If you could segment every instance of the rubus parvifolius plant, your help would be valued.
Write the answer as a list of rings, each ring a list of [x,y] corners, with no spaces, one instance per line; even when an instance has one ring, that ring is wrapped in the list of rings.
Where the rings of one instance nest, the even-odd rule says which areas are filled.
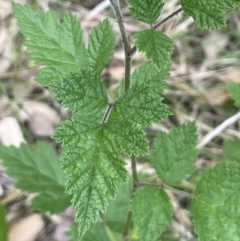
[[[55,97],[59,101],[73,113],[72,118],[64,122],[56,129],[53,138],[65,147],[61,160],[61,167],[66,174],[66,190],[72,197],[72,205],[76,210],[76,220],[78,224],[78,238],[81,239],[92,223],[96,222],[99,217],[99,213],[103,213],[107,210],[108,201],[115,198],[117,193],[117,186],[126,182],[128,177],[124,162],[123,155],[131,157],[134,188],[134,192],[130,210],[128,214],[123,236],[125,240],[130,239],[127,234],[132,218],[139,239],[144,241],[157,240],[161,234],[171,222],[173,208],[165,189],[172,189],[171,185],[181,180],[195,169],[194,162],[198,156],[196,128],[195,122],[191,122],[170,130],[169,134],[160,131],[155,141],[151,156],[152,163],[159,178],[159,184],[143,183],[139,181],[136,169],[135,156],[149,154],[149,146],[145,136],[144,127],[150,126],[154,122],[159,122],[168,117],[171,113],[166,105],[162,103],[161,93],[165,86],[164,79],[168,77],[171,64],[170,57],[174,46],[171,38],[157,30],[159,26],[182,11],[193,18],[197,27],[210,30],[220,28],[226,25],[225,11],[240,6],[240,0],[181,0],[179,9],[166,18],[158,21],[165,3],[160,0],[128,0],[129,8],[133,18],[143,22],[150,27],[133,35],[134,45],[132,44],[126,31],[120,6],[118,0],[110,0],[113,9],[118,23],[125,54],[125,70],[124,77],[118,89],[118,97],[111,101],[101,81],[101,73],[113,56],[116,41],[110,20],[105,19],[92,29],[87,45],[83,40],[83,32],[80,21],[70,13],[66,14],[61,22],[57,13],[50,11],[35,10],[30,7],[12,3],[14,13],[22,32],[26,39],[25,44],[31,53],[31,58],[37,64],[44,66],[37,74],[36,79],[39,83],[49,88]],[[240,240],[240,173],[239,164],[234,160],[220,162],[215,168],[205,170],[196,187],[194,194],[189,194],[192,199],[191,214],[194,221],[194,225],[200,241],[224,241],[229,240],[236,241]],[[149,62],[138,68],[131,74],[131,62],[134,54],[137,50],[144,53]],[[50,197],[49,193],[44,195]]]

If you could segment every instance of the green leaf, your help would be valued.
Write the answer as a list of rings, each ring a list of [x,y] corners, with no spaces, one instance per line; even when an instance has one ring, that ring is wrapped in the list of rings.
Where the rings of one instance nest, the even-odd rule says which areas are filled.
[[[240,212],[240,204],[239,206],[240,194],[239,190],[240,184],[240,166],[236,163],[221,162],[214,168],[205,170],[204,174],[197,185],[194,193],[195,197],[191,205],[191,211],[194,221],[195,228],[199,236],[199,241],[224,241],[229,240],[234,241],[238,241],[240,236],[240,218],[239,220]]]
[[[124,95],[125,89],[125,79],[122,79],[120,82],[120,83],[117,89],[117,96],[120,97],[123,93]]]
[[[76,219],[79,223],[79,239],[89,228],[91,223],[97,221],[99,211],[105,212],[106,210],[108,199],[114,199],[117,191],[117,185],[126,181],[127,176],[127,172],[125,169],[125,163],[111,144],[112,140],[105,132],[104,125],[101,125],[101,120],[90,115],[78,117],[80,118],[69,121],[65,121],[55,132],[54,137],[56,140],[62,142],[62,144],[71,147],[63,154],[61,166],[67,174],[68,178],[67,185],[67,191],[73,195],[72,203],[74,208],[77,210]]]
[[[72,226],[74,225],[70,226],[70,231],[69,229],[66,233],[70,238],[70,240],[68,241],[79,241],[78,236],[78,230],[77,226]]]
[[[157,1],[153,0],[128,0],[128,2],[131,6],[130,7],[130,11],[134,18],[148,24],[152,24],[156,21],[159,16],[164,5],[163,1],[161,0]]]
[[[116,200],[112,201],[109,202],[109,206],[106,213],[104,215],[104,221],[105,219],[107,224],[113,231],[117,232],[122,233],[122,229],[124,225],[126,222],[126,218],[130,209],[131,192],[132,188],[132,178],[129,178],[128,182],[118,187],[118,191],[117,195]]]
[[[240,83],[228,82],[227,85],[227,87],[230,93],[232,99],[235,101],[235,105],[238,107],[240,107]]]
[[[190,16],[192,16],[198,27],[211,30],[212,28],[217,29],[225,26],[226,24],[225,10],[235,8],[240,5],[240,1],[238,0],[220,0],[222,1],[216,0],[207,1],[205,0],[181,0],[181,4],[184,12]]]
[[[150,86],[145,84],[140,85],[134,85],[123,95],[118,98],[115,104],[115,109],[118,114],[119,118],[126,120],[130,120],[144,126],[150,125],[153,122],[159,122],[166,118],[166,117],[172,113],[168,109],[168,108],[165,104],[161,103],[161,99],[157,94],[152,91]]]
[[[225,155],[228,160],[235,161],[240,163],[240,140],[225,140],[224,143],[223,148]]]
[[[121,115],[122,113],[117,112],[117,107],[112,111],[107,123],[105,125],[105,133],[113,140],[111,144],[113,146],[123,154],[128,155],[144,155],[149,153],[147,140],[146,140],[144,131],[140,128],[139,129],[139,125],[127,119],[122,119]]]
[[[166,86],[166,82],[163,80],[169,77],[169,73],[170,69],[166,70],[164,69],[160,71],[158,71],[156,67],[152,64],[150,63],[135,69],[132,75],[131,76],[131,84],[134,85],[138,85],[147,84],[151,86],[151,89],[157,92],[158,92],[162,93]]]
[[[140,239],[142,241],[152,241],[157,239],[171,222],[173,208],[167,195],[163,190],[155,188],[142,188],[137,191],[133,200],[132,207],[133,215],[134,219],[134,223],[139,233]]]
[[[227,9],[233,9],[239,6],[240,6],[240,0],[229,0],[219,1],[215,0],[219,5]]]
[[[28,144],[23,144],[18,148],[12,146],[8,147],[1,145],[0,148],[0,157],[3,161],[3,165],[7,168],[7,173],[18,180],[15,186],[23,190],[34,193],[39,193],[39,195],[32,200],[32,208],[35,210],[44,211],[48,211],[51,213],[57,213],[62,211],[70,205],[70,196],[65,193],[65,175],[60,170],[58,157],[54,149],[50,145],[43,142],[38,142],[33,150]]]
[[[97,73],[100,74],[107,64],[110,61],[113,56],[113,48],[114,48],[116,44],[116,40],[115,36],[113,32],[112,26],[108,19],[103,20],[105,21],[100,22],[97,26],[93,28],[89,36],[89,42],[88,47],[90,67]]]
[[[44,85],[48,85],[48,81],[58,81],[59,75],[71,70],[77,70],[88,66],[88,54],[83,39],[83,32],[80,23],[75,16],[70,13],[66,14],[63,19],[62,24],[59,17],[55,12],[51,11],[45,12],[39,9],[35,10],[32,9],[26,5],[21,5],[16,3],[12,3],[15,18],[17,19],[22,32],[26,39],[25,44],[31,52],[31,59],[35,61],[36,64],[47,66],[45,70],[40,72],[40,76],[36,79]],[[48,75],[48,77],[45,81],[44,76]]]
[[[81,115],[84,115],[93,113],[97,113],[103,109],[107,106],[108,99],[106,91],[105,91],[98,75],[94,71],[90,70],[81,70],[78,72],[72,72],[66,76],[63,77],[60,83],[58,82],[53,82],[50,86],[50,90],[54,93],[57,100],[62,100],[62,105],[70,109],[75,113],[81,113]]]
[[[104,215],[104,220],[105,220],[104,224],[109,226],[105,226],[106,228],[98,222],[95,224],[91,225],[90,229],[87,231],[83,237],[82,241],[107,241],[107,240],[111,241],[113,239],[109,239],[108,233],[110,232],[115,235],[116,234],[111,231],[118,232],[120,236],[121,234],[123,225],[125,224],[127,214],[130,208],[130,194],[132,187],[132,181],[131,179],[126,183],[122,185],[118,186],[118,191],[117,195],[116,200],[112,200],[109,202],[109,206],[107,211]],[[78,241],[78,230],[76,226],[72,226],[70,230],[67,235],[71,236],[71,241]],[[109,230],[111,229],[112,231]],[[115,239],[118,240],[120,239]]]
[[[153,62],[159,70],[169,70],[170,62],[170,56],[173,50],[173,43],[171,39],[172,38],[170,38],[164,34],[156,30],[150,29],[146,30],[144,30],[137,33],[134,36],[135,41],[137,49],[145,53],[146,57]]]
[[[1,202],[0,203],[0,241],[4,241],[8,240],[8,226],[5,215],[5,211],[3,206]]]
[[[143,155],[148,153],[148,146],[141,126],[145,126],[155,121],[159,121],[166,117],[170,113],[165,105],[161,103],[159,96],[155,93],[151,93],[149,86],[143,85],[135,85],[126,92],[114,102],[108,103],[106,94],[98,77],[92,70],[82,70],[77,73],[71,73],[63,78],[62,82],[58,83],[54,83],[49,87],[55,94],[58,100],[75,113],[74,118],[70,120],[63,122],[60,127],[56,130],[53,137],[63,145],[68,147],[62,158],[61,166],[67,174],[68,179],[67,184],[67,191],[73,195],[72,203],[73,207],[77,209],[76,219],[79,223],[79,238],[87,231],[91,223],[97,220],[99,211],[105,212],[108,199],[114,199],[117,191],[117,185],[125,182],[127,178],[127,172],[121,154],[132,155]]]
[[[199,151],[195,148],[197,143],[196,127],[195,122],[190,122],[179,127],[171,129],[169,134],[163,132],[159,132],[154,142],[154,149],[152,152],[152,163],[156,170],[158,175],[163,182],[168,183],[174,183],[181,180],[195,168],[194,162],[196,159]]]

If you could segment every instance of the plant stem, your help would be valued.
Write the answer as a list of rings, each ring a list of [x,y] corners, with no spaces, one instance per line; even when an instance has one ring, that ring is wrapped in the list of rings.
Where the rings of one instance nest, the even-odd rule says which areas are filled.
[[[156,29],[166,22],[179,13],[184,9],[180,8],[179,9],[175,11],[171,14],[159,22],[153,26],[152,25],[152,29]],[[130,51],[130,55],[132,56],[136,51],[136,46],[133,46]]]
[[[179,13],[184,9],[180,8],[178,9],[168,16],[156,24],[151,28],[156,29],[166,22]]]
[[[194,195],[190,193],[177,189],[174,188],[167,185],[163,183],[159,184],[145,183],[138,183],[138,187],[146,186],[147,187],[157,187],[163,189],[169,190],[176,194],[182,195],[188,197],[192,199],[194,198]]]
[[[123,231],[122,236],[123,234],[123,240],[128,240],[129,238],[129,229],[131,225],[132,217],[132,211],[129,211],[127,217],[127,218]]]
[[[132,176],[133,178],[133,188],[135,189],[137,187],[138,181],[137,171],[136,164],[136,160],[135,156],[132,156],[131,159]]]
[[[125,90],[126,92],[129,88],[130,84],[131,64],[131,59],[132,55],[130,54],[131,48],[129,40],[127,36],[127,35],[124,24],[123,17],[120,7],[119,2],[119,0],[110,0],[111,3],[114,10],[119,27],[121,33],[122,41],[124,49],[125,55]]]

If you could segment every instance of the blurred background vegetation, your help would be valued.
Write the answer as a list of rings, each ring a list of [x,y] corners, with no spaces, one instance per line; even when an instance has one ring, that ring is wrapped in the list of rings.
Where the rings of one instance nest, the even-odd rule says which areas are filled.
[[[171,76],[166,80],[168,85],[164,93],[164,102],[168,104],[174,115],[162,123],[156,123],[146,131],[151,144],[158,130],[166,130],[191,120],[196,120],[197,124],[200,143],[208,133],[237,112],[237,108],[233,104],[226,87],[228,81],[240,82],[240,10],[227,12],[227,26],[219,30],[208,31],[197,29],[192,19],[182,13],[162,25],[159,30],[173,38],[175,45],[172,61]],[[24,39],[14,18],[12,13],[10,0],[0,0],[0,142],[7,145],[12,144],[17,146],[24,141],[32,145],[38,140],[45,140],[59,148],[51,139],[54,129],[63,120],[69,117],[69,113],[56,102],[46,88],[39,85],[34,80],[37,70],[41,67],[35,65],[29,58],[29,54],[23,44]],[[73,221],[74,212],[69,209],[61,215],[52,216],[45,214],[34,213],[28,208],[32,196],[14,188],[14,181],[4,173],[4,167],[0,165],[0,198],[6,210],[6,215],[10,225],[10,241],[26,241],[69,240],[65,233]],[[41,8],[45,10],[56,10],[62,16],[69,11],[76,15],[82,22],[86,41],[91,28],[104,18],[109,17],[113,25],[118,41],[114,57],[104,71],[102,77],[110,95],[115,96],[116,91],[124,72],[124,53],[122,48],[117,24],[108,1],[94,0],[15,0],[15,2]],[[176,184],[178,188],[192,192],[195,184],[199,177],[199,170],[207,166],[214,166],[216,162],[224,158],[222,149],[223,139],[229,139],[240,138],[240,122],[237,121],[201,148],[200,156],[196,163],[196,171],[180,183]],[[170,193],[174,206],[174,213],[173,222],[164,235],[164,240],[197,240],[188,212],[190,200],[186,197],[176,196]],[[133,34],[147,26],[132,19],[125,1],[121,1],[126,27],[131,40]],[[140,157],[138,161],[138,168],[144,174],[144,178],[154,181],[157,177],[152,171],[148,157]],[[160,17],[162,19],[170,14],[179,7],[179,0],[168,0]],[[142,54],[136,53],[133,59],[133,69],[143,64],[146,60]]]

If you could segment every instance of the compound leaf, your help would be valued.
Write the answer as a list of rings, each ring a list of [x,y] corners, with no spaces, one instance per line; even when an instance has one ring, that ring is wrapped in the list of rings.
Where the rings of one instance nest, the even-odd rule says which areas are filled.
[[[169,70],[170,62],[170,56],[173,50],[173,43],[171,39],[172,38],[170,38],[164,34],[156,30],[150,29],[146,30],[144,30],[137,33],[134,36],[135,41],[137,49],[145,53],[146,57],[154,63],[159,70]]]
[[[116,40],[115,36],[113,32],[112,26],[108,19],[103,20],[105,21],[100,22],[97,26],[93,28],[89,36],[88,53],[89,51],[89,62],[90,66],[96,73],[100,74],[106,65],[111,59],[113,56],[113,48],[114,48],[116,44]]]
[[[5,211],[3,206],[0,201],[0,228],[1,226],[0,231],[0,241],[4,241],[8,240],[8,225],[6,220]]]
[[[154,0],[128,0],[128,2],[130,5],[130,11],[134,18],[148,24],[152,24],[156,21],[159,16],[164,5],[163,1],[161,0],[158,1]]]
[[[134,223],[138,231],[141,241],[152,241],[157,239],[165,229],[167,225],[171,223],[172,212],[173,208],[167,195],[163,190],[155,188],[140,188],[136,193],[133,199],[132,208],[133,213]]]
[[[235,105],[238,107],[240,107],[240,83],[228,82],[227,85],[229,91],[232,99],[235,101]]]
[[[184,12],[190,16],[192,16],[197,26],[201,28],[209,29],[209,30],[213,28],[216,29],[220,28],[225,26],[226,24],[225,10],[235,8],[240,5],[240,1],[238,0],[213,0],[209,1],[205,0],[181,0],[181,4]]]
[[[79,70],[64,77],[62,82],[58,83],[54,83],[49,87],[55,94],[58,100],[62,101],[63,105],[67,107],[75,113],[74,118],[63,122],[60,127],[56,130],[53,137],[59,142],[68,147],[62,158],[61,166],[67,174],[67,191],[73,195],[72,203],[73,207],[77,209],[76,219],[79,223],[79,238],[87,231],[91,223],[96,222],[100,210],[103,212],[106,210],[108,199],[114,199],[117,191],[117,185],[125,182],[127,178],[127,172],[125,168],[125,164],[121,157],[121,154],[133,155],[142,155],[148,153],[148,146],[141,127],[163,119],[170,113],[165,105],[161,103],[159,97],[155,92],[151,93],[150,88],[146,85],[134,85],[113,103],[108,103],[107,96],[97,75],[91,70]],[[85,107],[89,103],[91,109]]]
[[[238,164],[234,162],[230,163],[226,162],[221,162],[214,168],[205,170],[205,171],[196,187],[194,194],[195,197],[192,202],[191,207],[191,211],[194,221],[195,228],[198,233],[200,241],[223,241],[231,239],[233,241],[238,241],[240,236],[240,231],[239,227],[240,223],[240,208],[239,204],[240,194],[239,190],[240,184],[240,169]]]
[[[196,160],[198,152],[196,148],[197,141],[196,128],[195,122],[190,122],[179,127],[171,129],[169,134],[163,132],[159,132],[154,142],[154,149],[152,152],[152,162],[156,170],[158,175],[163,182],[168,183],[173,183],[178,181],[182,179],[194,169],[194,161]]]
[[[156,92],[160,93],[164,90],[166,86],[166,82],[164,80],[169,77],[169,71],[171,70],[166,70],[164,69],[160,71],[152,64],[150,63],[137,68],[136,68],[131,76],[131,84],[134,85],[139,85],[146,84],[150,85],[152,90],[156,90]]]
[[[70,196],[65,193],[65,183],[66,179],[64,174],[60,170],[59,163],[59,159],[54,149],[50,145],[43,142],[38,142],[34,149],[33,149],[26,144],[22,144],[19,148],[12,146],[9,147],[1,145],[0,148],[0,157],[3,161],[3,165],[7,168],[7,173],[18,180],[16,186],[22,190],[35,193],[39,193],[39,195],[33,199],[32,206],[33,210],[48,211],[51,213],[57,213],[62,211],[70,205]]]
[[[224,153],[227,159],[233,161],[239,162],[240,164],[240,140],[225,140],[224,143],[223,147]]]
[[[14,12],[15,18],[17,19],[22,32],[27,39],[25,44],[31,52],[31,59],[35,61],[35,63],[51,68],[47,71],[41,72],[40,77],[36,79],[42,84],[47,85],[49,80],[52,81],[57,80],[59,75],[71,70],[77,70],[88,66],[88,54],[83,39],[83,32],[80,23],[75,16],[69,13],[64,16],[63,22],[61,22],[59,17],[56,12],[51,11],[45,12],[39,9],[35,10],[32,9],[26,5],[21,5],[16,3],[12,3],[12,7]],[[44,79],[44,75],[46,78],[46,73],[48,76],[47,80]]]

